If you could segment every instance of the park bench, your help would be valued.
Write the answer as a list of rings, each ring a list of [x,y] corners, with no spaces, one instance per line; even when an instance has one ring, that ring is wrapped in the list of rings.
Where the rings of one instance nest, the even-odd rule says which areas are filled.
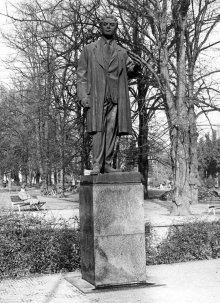
[[[44,211],[45,209],[45,203],[47,202],[38,201],[38,203],[31,204],[30,202],[25,202],[25,200],[19,199],[21,198],[17,195],[11,195],[10,198],[11,198],[11,202],[12,208],[17,207],[20,214],[21,208],[29,206],[28,207],[32,210],[41,210],[43,206]]]
[[[206,199],[206,202],[208,202],[208,213],[210,214],[212,211],[215,216],[217,210],[220,210],[220,197],[211,197],[210,199]]]

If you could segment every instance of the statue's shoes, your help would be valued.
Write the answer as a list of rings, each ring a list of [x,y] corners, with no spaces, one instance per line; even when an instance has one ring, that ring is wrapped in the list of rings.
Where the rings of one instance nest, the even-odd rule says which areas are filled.
[[[105,165],[104,170],[105,173],[117,173],[122,171],[119,169],[115,169],[113,168],[109,165]]]
[[[93,167],[92,172],[91,170],[90,175],[96,175],[100,173],[100,168],[99,164],[95,164]]]

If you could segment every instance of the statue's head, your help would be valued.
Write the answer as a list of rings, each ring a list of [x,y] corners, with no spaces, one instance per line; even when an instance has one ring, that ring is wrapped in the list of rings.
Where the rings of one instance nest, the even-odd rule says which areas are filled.
[[[109,39],[109,38],[111,39],[114,35],[116,31],[118,26],[118,22],[116,17],[114,15],[110,14],[106,14],[101,18],[100,25],[101,31],[103,36],[104,36]]]

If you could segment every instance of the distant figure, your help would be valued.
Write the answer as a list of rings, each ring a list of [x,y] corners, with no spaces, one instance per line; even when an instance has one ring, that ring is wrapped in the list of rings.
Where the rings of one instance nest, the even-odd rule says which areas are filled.
[[[26,183],[23,183],[21,186],[21,188],[18,194],[19,198],[24,201],[30,203],[30,205],[37,204],[40,202],[37,198],[32,197],[26,190]]]
[[[93,169],[91,174],[110,173],[119,171],[111,166],[117,134],[118,136],[131,134],[132,129],[128,85],[128,74],[132,79],[137,73],[138,68],[129,57],[126,50],[117,44],[114,38],[118,25],[117,17],[108,14],[103,16],[100,25],[102,36],[100,39],[85,46],[79,59],[77,74],[77,93],[82,105],[86,111],[87,119],[87,125],[88,133],[93,136]]]
[[[52,186],[51,195],[56,196],[57,194],[57,189],[56,184],[53,184]]]
[[[42,181],[41,190],[41,191],[44,196],[48,195],[48,191],[47,186],[45,181]]]

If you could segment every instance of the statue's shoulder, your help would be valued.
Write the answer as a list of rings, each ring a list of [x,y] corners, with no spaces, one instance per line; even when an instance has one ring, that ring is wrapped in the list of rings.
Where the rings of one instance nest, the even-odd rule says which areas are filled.
[[[117,49],[121,51],[126,52],[126,49],[121,46],[117,43],[116,46],[117,44]]]
[[[120,51],[121,54],[123,55],[127,55],[127,50],[118,44],[116,44],[117,46],[117,50]]]
[[[88,44],[85,46],[88,50],[93,49],[96,47],[97,47],[98,41],[99,40],[92,42]]]

